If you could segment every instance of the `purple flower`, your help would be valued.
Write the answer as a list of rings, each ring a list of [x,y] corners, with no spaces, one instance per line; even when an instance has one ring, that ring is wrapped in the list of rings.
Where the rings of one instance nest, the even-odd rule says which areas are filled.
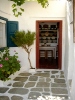
[[[0,64],[0,68],[4,65]]]
[[[16,50],[13,51],[16,52]]]
[[[9,60],[8,57],[5,57],[5,60]]]

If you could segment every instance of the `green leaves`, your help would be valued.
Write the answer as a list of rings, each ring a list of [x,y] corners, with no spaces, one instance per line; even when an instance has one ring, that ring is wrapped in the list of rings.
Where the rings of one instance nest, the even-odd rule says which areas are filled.
[[[15,17],[19,17],[18,16],[23,14],[21,13],[25,11],[24,10],[23,8],[20,8],[18,12],[17,8],[18,9],[17,7],[19,7],[15,4],[12,5],[13,10],[12,10]]]
[[[45,8],[49,5],[48,0],[37,0],[38,4],[39,2],[43,8]]]
[[[16,4],[14,4],[13,3],[12,8],[15,8],[16,6]]]
[[[12,5],[12,9],[14,10],[12,10],[15,17],[17,17],[21,15],[22,15],[22,14],[24,11],[24,9],[22,8],[19,9],[19,7],[23,5],[25,2],[26,1],[34,1],[32,0],[9,0],[14,2]],[[45,8],[49,5],[48,0],[37,0],[38,4],[39,2],[43,8]]]
[[[18,16],[23,14],[21,13],[25,11],[23,10],[25,9],[21,8],[18,7],[25,3],[25,0],[9,0],[14,2],[12,5],[12,10],[15,17],[19,17]],[[18,9],[20,10],[17,10]]]
[[[24,12],[24,9],[22,8],[19,9],[23,12]]]
[[[23,39],[25,34],[24,30],[23,32],[21,31],[16,31],[15,33],[15,37],[11,37],[13,42],[18,46],[22,46],[20,45],[24,44]]]
[[[5,48],[4,51],[0,52],[0,58],[1,56],[0,62],[0,66],[2,63],[2,67],[0,67],[0,80],[6,81],[7,80],[8,80],[10,75],[15,73],[16,71],[20,70],[21,66],[20,65],[20,61],[19,63],[18,58],[17,54],[19,53],[15,52],[16,53],[12,56],[10,56],[9,51],[9,49],[7,48]]]
[[[25,45],[29,46],[28,47],[32,45],[35,39],[35,33],[33,31],[32,33],[28,30],[24,37],[24,41]]]
[[[24,47],[24,49],[28,54],[28,59],[30,64],[30,68],[32,68],[31,62],[29,57],[30,57],[31,48],[29,47],[34,43],[35,37],[35,32],[32,32],[28,30],[27,32],[23,31],[16,31],[15,36],[16,37],[11,37],[13,42],[18,46],[21,46],[23,49]]]
[[[9,0],[12,1],[18,5],[19,6],[20,6],[25,3],[26,0]]]
[[[19,31],[15,32],[15,37],[11,37],[13,42],[18,46],[22,46],[20,47],[24,46],[27,47],[28,50],[28,47],[32,45],[34,43],[35,37],[35,32],[31,32],[28,30],[27,32],[23,31]]]

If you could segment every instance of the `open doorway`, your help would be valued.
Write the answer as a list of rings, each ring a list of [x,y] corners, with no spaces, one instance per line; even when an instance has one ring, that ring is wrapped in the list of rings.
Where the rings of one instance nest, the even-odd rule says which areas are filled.
[[[62,59],[62,21],[60,20],[39,20],[41,21],[36,21],[36,68],[43,69],[61,69]]]

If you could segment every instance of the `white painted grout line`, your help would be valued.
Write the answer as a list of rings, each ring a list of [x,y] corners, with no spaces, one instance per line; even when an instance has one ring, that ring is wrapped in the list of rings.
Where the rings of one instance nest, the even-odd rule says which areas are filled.
[[[28,100],[27,97],[28,97],[28,95],[30,92],[35,92],[35,91],[30,91],[31,90],[31,88],[42,88],[43,89],[43,92],[48,93],[44,90],[44,88],[50,88],[50,91],[47,92],[50,92],[50,95],[52,95],[51,88],[64,88],[65,89],[65,87],[51,87],[51,83],[55,83],[54,80],[56,78],[56,79],[65,79],[65,78],[60,78],[61,72],[62,70],[54,70],[54,69],[49,70],[49,69],[40,69],[40,70],[36,70],[36,72],[35,73],[32,73],[32,75],[29,75],[29,76],[21,76],[21,75],[17,75],[21,77],[28,77],[28,79],[24,82],[25,83],[23,87],[19,87],[19,88],[24,88],[26,83],[31,82],[31,81],[29,81],[29,77],[35,74],[35,73],[38,73],[38,71],[41,71],[42,74],[44,71],[46,72],[46,71],[49,71],[50,74],[50,79],[52,80],[49,82],[50,83],[50,87],[36,87],[37,83],[39,82],[39,79],[41,79],[40,76],[38,76],[38,80],[36,81],[36,83],[34,87],[29,87],[29,88],[27,88],[29,91],[28,94],[25,94],[25,95],[20,95],[20,94],[11,94],[7,92],[12,88],[12,86],[7,86],[10,89],[5,93],[2,94],[2,93],[0,93],[0,97],[2,95],[8,96],[10,99],[11,100],[11,97],[14,95],[16,96],[20,96],[24,98],[24,100]],[[58,73],[52,74],[52,71],[58,71]],[[55,95],[66,95],[67,96],[68,94],[55,94]],[[45,82],[46,82],[46,78],[49,78],[49,77],[42,77],[42,78],[45,78]],[[52,75],[54,75],[55,76],[55,78],[51,78]],[[12,83],[17,82],[17,81],[12,81]],[[40,93],[41,93],[41,95],[43,95],[39,90]],[[35,82],[35,81],[32,81],[32,82]],[[60,84],[63,84],[63,83],[60,83]],[[16,87],[13,87],[13,88],[16,88]],[[36,92],[38,92],[37,90]],[[58,75],[58,78],[57,75]],[[57,83],[57,84],[59,84]],[[29,100],[31,100],[29,99]],[[21,72],[22,73],[22,72]],[[19,81],[18,81],[19,82]],[[66,87],[67,88],[67,87]],[[33,100],[33,99],[32,100]]]

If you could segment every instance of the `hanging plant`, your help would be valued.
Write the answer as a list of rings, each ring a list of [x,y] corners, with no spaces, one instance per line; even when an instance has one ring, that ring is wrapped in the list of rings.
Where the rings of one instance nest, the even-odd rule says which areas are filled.
[[[32,0],[10,0],[8,1],[13,1],[12,8],[13,13],[15,17],[19,17],[18,16],[23,14],[21,13],[25,11],[24,10],[21,6],[27,1],[34,1]],[[49,5],[48,0],[37,0],[38,4],[39,2],[43,8],[45,8]],[[19,10],[18,11],[18,9],[19,9]]]

